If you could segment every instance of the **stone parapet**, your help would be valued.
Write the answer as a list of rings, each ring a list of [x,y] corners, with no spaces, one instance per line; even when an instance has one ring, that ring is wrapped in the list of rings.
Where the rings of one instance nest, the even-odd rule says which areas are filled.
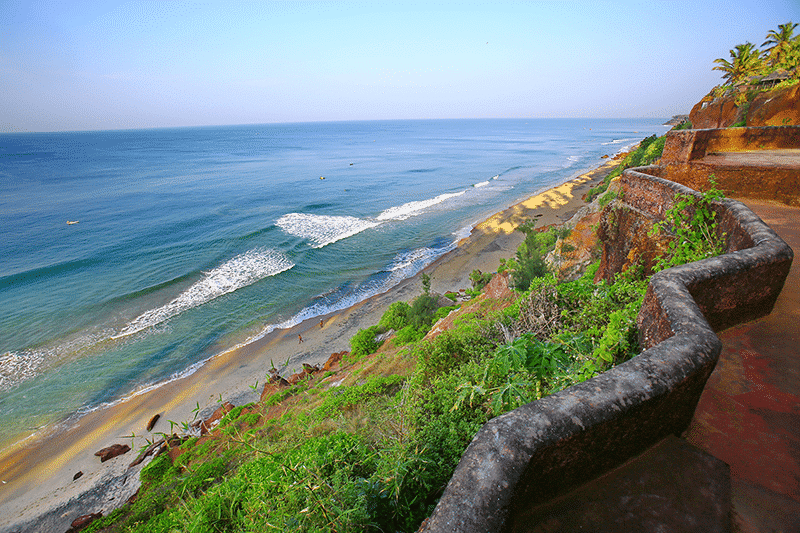
[[[677,130],[668,132],[663,153],[661,159],[661,165],[667,165],[677,163],[684,163],[701,159],[709,154],[724,152],[739,152],[763,150],[772,150],[800,148],[800,126],[771,126],[765,127]]]
[[[800,126],[777,126],[772,127],[711,129],[672,131],[668,133],[660,164],[665,167],[669,179],[698,190],[708,190],[710,176],[728,196],[747,198],[777,200],[790,205],[800,205]]]
[[[600,475],[650,447],[670,434],[679,434],[687,428],[705,384],[716,363],[722,345],[713,330],[769,312],[782,287],[793,258],[793,251],[768,227],[739,202],[726,200],[717,205],[722,221],[722,231],[727,232],[728,254],[662,271],[652,277],[638,321],[644,350],[640,355],[592,379],[490,420],[479,432],[465,452],[436,509],[420,530],[428,532],[487,532],[513,528],[514,510],[540,504]],[[661,219],[677,192],[698,194],[684,187],[649,174],[663,171],[656,166],[626,171],[623,175],[623,197],[632,211]]]

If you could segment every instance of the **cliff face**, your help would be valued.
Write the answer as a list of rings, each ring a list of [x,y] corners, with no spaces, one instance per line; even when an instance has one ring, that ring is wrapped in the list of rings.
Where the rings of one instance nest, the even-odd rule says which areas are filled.
[[[734,101],[737,95],[730,95],[718,98],[711,101],[703,100],[694,106],[690,114],[690,121],[694,129],[727,128],[746,119],[746,127],[769,126],[800,125],[800,84],[795,86],[767,91],[757,94],[750,104],[749,108],[736,106]]]
[[[747,120],[747,127],[767,126],[800,125],[800,84],[792,87],[761,93],[757,95],[751,104]]]
[[[734,105],[734,95],[717,98],[711,101],[702,100],[693,107],[690,113],[690,121],[694,129],[724,128],[741,121],[742,110]]]

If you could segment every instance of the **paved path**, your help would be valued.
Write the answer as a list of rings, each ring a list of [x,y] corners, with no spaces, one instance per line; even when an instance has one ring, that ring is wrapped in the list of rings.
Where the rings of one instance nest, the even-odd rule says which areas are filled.
[[[800,168],[800,149],[782,149],[778,150],[760,150],[741,152],[726,152],[710,153],[695,162],[722,167],[752,167],[765,169],[784,168],[796,170]]]
[[[745,203],[784,239],[795,252],[795,258],[783,290],[772,313],[768,316],[724,331],[719,334],[723,347],[719,362],[708,382],[686,435],[687,441],[730,465],[734,525],[742,532],[769,531],[800,532],[800,256],[800,209],[766,202],[743,199]]]

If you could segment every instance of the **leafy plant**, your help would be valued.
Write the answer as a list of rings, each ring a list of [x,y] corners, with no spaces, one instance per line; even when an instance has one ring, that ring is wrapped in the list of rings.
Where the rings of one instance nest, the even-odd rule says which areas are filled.
[[[430,294],[431,286],[431,278],[428,274],[424,273],[422,273],[421,278],[421,282],[423,289],[423,293],[426,297]]]
[[[670,267],[695,261],[721,254],[724,250],[724,234],[720,237],[717,233],[717,214],[712,203],[725,197],[717,187],[712,174],[709,178],[711,188],[698,197],[685,194],[676,195],[673,207],[666,212],[664,220],[654,225],[652,234],[660,234],[669,236],[666,253],[659,258],[656,265],[656,270],[662,270]]]
[[[469,278],[472,288],[476,290],[481,290],[491,281],[492,275],[491,273],[484,273],[477,269],[475,269],[470,273]]]

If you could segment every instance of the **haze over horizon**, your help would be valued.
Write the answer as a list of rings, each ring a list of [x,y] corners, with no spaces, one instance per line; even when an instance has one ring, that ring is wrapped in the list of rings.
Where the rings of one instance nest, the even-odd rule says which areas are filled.
[[[683,2],[677,1],[559,1],[486,3],[342,2],[66,2],[0,2],[0,133],[357,120],[468,118],[568,118],[667,117],[688,112],[694,104],[723,79],[712,63],[740,42],[762,43],[768,31],[789,20],[800,21],[800,5],[796,0]]]

